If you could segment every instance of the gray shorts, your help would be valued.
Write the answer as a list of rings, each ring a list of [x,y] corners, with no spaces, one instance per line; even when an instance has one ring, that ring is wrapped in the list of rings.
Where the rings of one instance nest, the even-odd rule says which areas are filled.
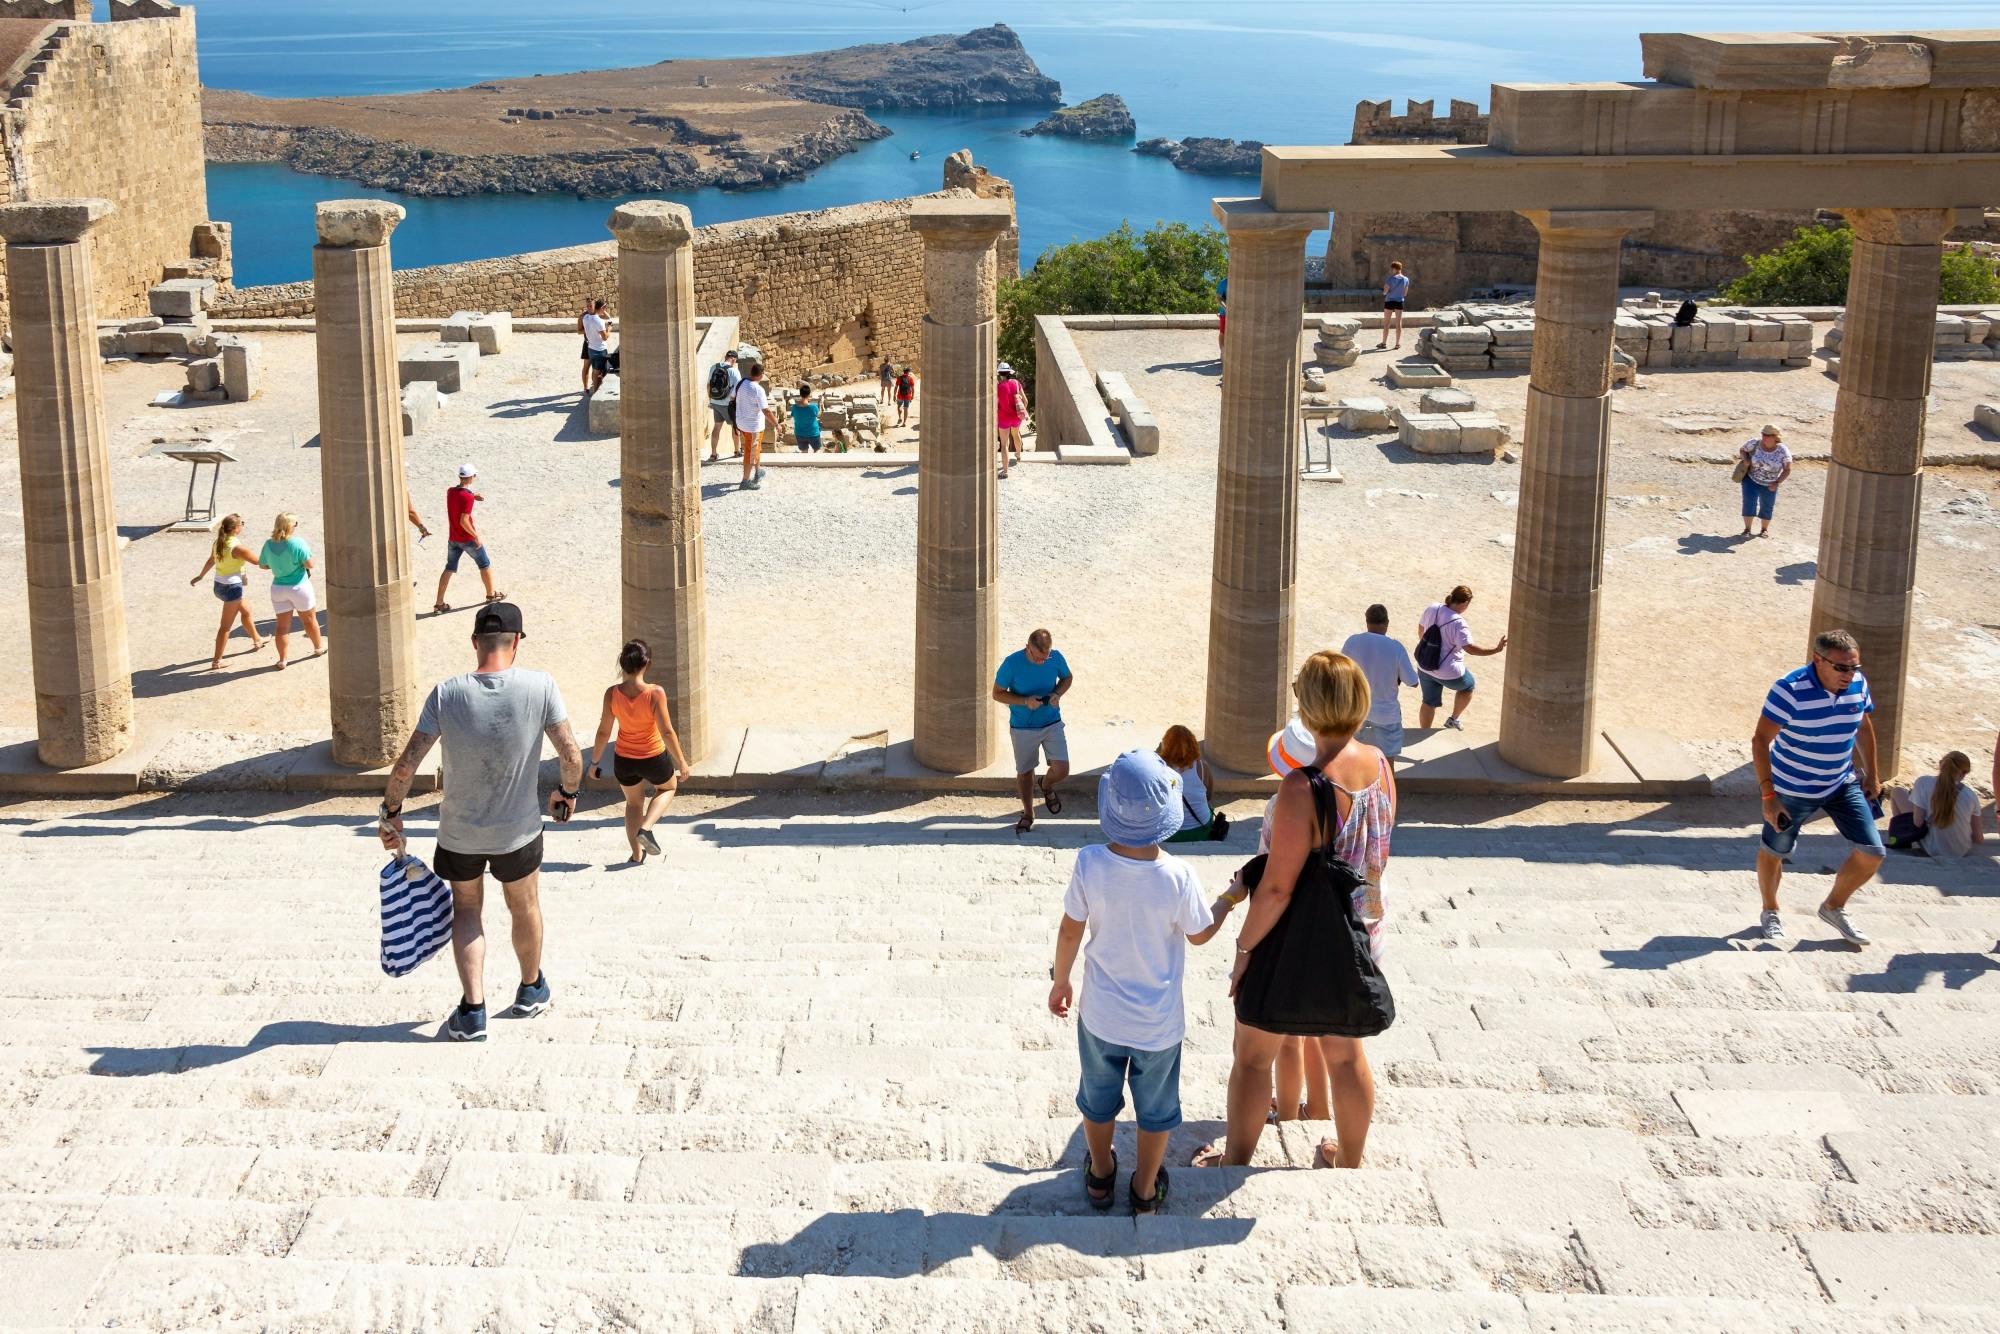
[[[1355,737],[1362,743],[1375,746],[1382,751],[1385,756],[1396,757],[1401,755],[1403,747],[1403,729],[1400,721],[1395,723],[1382,723],[1364,722]]]
[[[1038,753],[1052,763],[1069,761],[1063,722],[1058,721],[1039,728],[1009,730],[1018,774],[1028,774],[1036,771]]]
[[[709,406],[714,424],[722,425],[730,424],[730,406],[726,401],[721,403],[710,401]]]

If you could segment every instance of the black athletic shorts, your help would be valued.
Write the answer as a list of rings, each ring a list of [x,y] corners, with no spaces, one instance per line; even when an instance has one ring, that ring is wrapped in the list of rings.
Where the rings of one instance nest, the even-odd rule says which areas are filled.
[[[537,871],[543,861],[543,836],[539,833],[530,842],[510,852],[495,855],[456,853],[439,844],[434,851],[432,869],[442,878],[451,883],[477,880],[490,869],[493,876],[504,884],[520,880]]]
[[[665,787],[673,780],[675,771],[670,757],[664,752],[653,757],[633,758],[614,754],[614,778],[621,787],[629,787],[645,782],[657,787]]]
[[[1385,300],[1383,307],[1384,311],[1404,311],[1406,304],[1405,300]]]

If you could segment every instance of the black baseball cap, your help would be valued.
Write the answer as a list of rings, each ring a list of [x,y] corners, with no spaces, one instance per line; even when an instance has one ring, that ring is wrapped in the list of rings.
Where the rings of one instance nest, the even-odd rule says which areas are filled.
[[[473,630],[474,635],[510,633],[525,638],[520,608],[509,602],[497,602],[482,606],[476,615]]]

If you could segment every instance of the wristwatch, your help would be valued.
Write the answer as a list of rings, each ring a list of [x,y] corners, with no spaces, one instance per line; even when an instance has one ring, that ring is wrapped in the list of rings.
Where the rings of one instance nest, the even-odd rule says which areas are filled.
[[[400,817],[403,808],[400,804],[392,809],[385,798],[380,804],[379,809],[381,819],[386,821]]]
[[[555,792],[564,800],[573,803],[579,797],[577,792],[569,791],[561,788],[559,784]]]

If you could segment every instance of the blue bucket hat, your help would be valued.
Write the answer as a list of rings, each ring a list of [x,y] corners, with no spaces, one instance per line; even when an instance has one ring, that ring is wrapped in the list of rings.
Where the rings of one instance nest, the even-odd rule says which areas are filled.
[[[1136,847],[1160,844],[1182,827],[1184,810],[1182,779],[1154,752],[1136,748],[1119,756],[1100,779],[1098,793],[1099,823],[1110,842]]]

